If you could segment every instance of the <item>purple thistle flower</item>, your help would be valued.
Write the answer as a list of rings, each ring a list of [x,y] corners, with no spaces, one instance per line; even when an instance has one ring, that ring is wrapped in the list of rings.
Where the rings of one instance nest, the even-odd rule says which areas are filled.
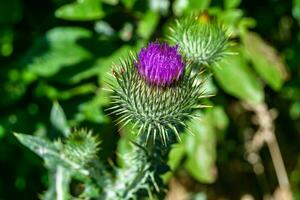
[[[146,47],[142,48],[138,56],[138,60],[135,64],[137,68],[138,72],[148,83],[159,86],[168,86],[179,79],[179,78],[183,72],[185,65],[178,50],[178,46],[170,46],[166,43],[153,42]]]

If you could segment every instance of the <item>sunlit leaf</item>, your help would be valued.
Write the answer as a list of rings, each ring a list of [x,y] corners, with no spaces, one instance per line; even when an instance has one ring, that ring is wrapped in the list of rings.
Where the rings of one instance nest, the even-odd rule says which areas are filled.
[[[65,135],[63,136],[68,136],[69,132],[70,131],[68,126],[67,123],[66,117],[64,112],[60,105],[59,106],[58,102],[54,102],[52,107],[50,116],[50,120],[53,126],[62,133]]]
[[[119,2],[119,0],[102,0],[102,2],[110,5],[117,5]]]
[[[55,157],[59,158],[59,152],[55,145],[53,144],[49,141],[45,139],[38,137],[30,135],[15,133],[15,135],[21,143],[27,147],[38,155],[42,158],[46,159],[51,158],[55,158]]]
[[[279,90],[287,76],[286,67],[282,60],[278,55],[275,49],[262,40],[257,34],[248,32],[248,33],[244,35],[243,40],[245,47],[249,57],[253,63],[255,69],[260,76],[267,82],[269,86],[275,90]]]
[[[188,6],[190,10],[203,11],[206,9],[207,9],[211,2],[211,0],[200,0],[202,1],[196,0],[189,0],[189,6]]]
[[[224,3],[225,8],[227,9],[231,8],[235,8],[239,6],[241,2],[241,0],[225,0]]]
[[[184,144],[182,143],[178,143],[180,144],[175,144],[172,148],[172,149],[169,154],[169,160],[168,164],[170,167],[172,171],[176,169],[179,166],[180,162],[182,159],[184,155],[185,151]]]
[[[86,84],[83,84],[76,87],[72,88],[68,90],[63,90],[63,91],[58,89],[53,86],[44,83],[40,83],[42,84],[39,84],[35,91],[37,96],[45,96],[51,100],[65,100],[69,99],[73,97],[87,94],[94,93],[96,89],[97,89],[95,85],[90,83]]]
[[[228,26],[230,27],[231,26],[235,26],[242,17],[243,15],[243,11],[239,9],[228,9],[230,10],[225,10],[220,13],[219,15],[219,19]]]
[[[168,165],[170,168],[170,172],[168,172],[165,174],[164,174],[162,178],[163,178],[164,182],[168,182],[170,179],[174,174],[173,174],[180,165],[186,153],[185,146],[183,141],[185,137],[182,137],[183,140],[181,142],[174,145],[173,145],[168,157]]]
[[[300,0],[293,0],[293,6],[292,13],[294,17],[298,20],[299,23],[300,19]]]
[[[95,65],[97,68],[97,72],[99,75],[101,85],[105,85],[107,80],[108,74],[108,73],[112,73],[113,66],[119,64],[121,58],[124,58],[130,54],[130,52],[134,52],[136,49],[136,47],[132,46],[125,45],[123,46],[117,50],[112,54],[106,58],[102,58],[98,59]]]
[[[209,6],[211,2],[211,0],[175,0],[173,4],[173,9],[174,13],[178,16],[180,16],[185,13],[196,12],[205,11]]]
[[[91,57],[91,53],[77,43],[78,40],[91,36],[91,32],[87,30],[82,28],[68,27],[59,27],[51,30],[46,33],[45,37],[38,39],[28,53],[24,57],[22,63],[27,66],[28,70],[36,74],[41,76],[48,77],[53,75],[58,72],[61,68],[73,65],[83,60]]]
[[[212,69],[215,77],[218,83],[223,90],[229,94],[248,102],[257,103],[263,101],[264,97],[264,92],[262,87],[255,75],[251,70],[247,64],[242,52],[236,49],[235,52],[238,52],[238,55],[231,56],[219,62],[219,67],[213,67]]]
[[[159,16],[156,12],[150,11],[148,11],[143,17],[141,21],[140,20],[139,25],[137,31],[137,32],[142,38],[149,39],[149,38],[155,30],[155,29],[158,24],[159,20]]]
[[[14,34],[12,29],[8,28],[2,28],[0,31],[0,57],[3,56],[5,56],[6,57],[11,55],[13,51],[13,44]]]
[[[175,0],[173,4],[173,12],[178,16],[182,15],[185,9],[187,9],[189,1],[187,0]]]
[[[207,119],[203,118],[204,119],[200,121],[195,119],[189,123],[189,127],[194,135],[190,134],[186,136],[185,143],[186,148],[188,156],[186,161],[185,166],[191,176],[197,180],[204,183],[211,183],[215,181],[216,177],[216,169],[215,165],[216,157],[216,134],[213,127]]]
[[[79,105],[79,111],[76,115],[75,118],[77,122],[79,122],[87,120],[92,121],[96,123],[106,123],[110,121],[108,116],[103,112],[103,107],[109,104],[110,102],[109,95],[108,91],[106,91],[102,89],[89,101],[84,102]]]
[[[67,20],[76,20],[81,21],[96,20],[102,18],[104,15],[104,11],[102,10],[101,1],[99,0],[77,0],[76,2],[69,4],[63,6],[56,10],[55,15],[56,17],[61,18]]]
[[[292,119],[296,119],[300,118],[300,101],[295,101],[297,102],[294,102],[291,106],[289,110],[290,115]]]
[[[131,9],[134,5],[136,1],[137,0],[121,0],[121,1],[125,6],[126,7]]]
[[[149,2],[149,6],[150,10],[160,13],[163,15],[165,15],[169,12],[168,11],[170,5],[170,1],[168,0],[150,0],[152,1],[147,1]]]
[[[20,142],[38,155],[42,158],[43,158],[48,168],[54,168],[59,165],[63,166],[70,169],[75,170],[87,176],[89,172],[76,163],[73,162],[64,156],[60,151],[54,144],[47,140],[36,136],[15,133],[15,135]]]
[[[207,119],[210,123],[214,127],[217,134],[218,140],[220,140],[224,139],[224,135],[225,131],[229,124],[229,120],[227,115],[223,107],[219,106],[214,106],[214,107],[208,110],[206,116],[207,114]]]
[[[195,194],[194,194],[191,200],[207,200],[207,194],[203,192],[199,192]]]

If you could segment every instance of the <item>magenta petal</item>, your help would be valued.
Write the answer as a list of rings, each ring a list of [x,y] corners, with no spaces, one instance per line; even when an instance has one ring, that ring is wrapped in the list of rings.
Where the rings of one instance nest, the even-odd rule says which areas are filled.
[[[178,46],[170,46],[166,43],[153,42],[148,45],[148,47],[143,47],[138,56],[138,60],[136,64],[137,70],[138,72],[148,83],[159,86],[167,86],[178,80],[184,70],[185,65],[178,50]]]

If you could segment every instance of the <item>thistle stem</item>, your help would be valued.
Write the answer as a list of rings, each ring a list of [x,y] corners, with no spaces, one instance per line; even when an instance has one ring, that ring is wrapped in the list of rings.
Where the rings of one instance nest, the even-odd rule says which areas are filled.
[[[271,114],[268,109],[267,105],[264,103],[255,105],[245,104],[244,105],[247,109],[254,111],[256,115],[259,128],[253,140],[252,149],[257,151],[261,148],[264,143],[266,143],[270,152],[271,157],[279,185],[279,187],[287,192],[287,196],[290,197],[286,199],[291,199],[291,194],[289,181],[286,169],[284,163],[283,159],[275,134],[275,129],[273,123],[273,119]]]
[[[124,200],[135,199],[140,199],[147,196],[152,200],[154,196],[162,199],[165,195],[165,186],[160,176],[170,170],[166,162],[170,149],[170,143],[166,145],[158,140],[154,143],[147,143],[145,146],[145,141],[141,133],[141,135],[136,143],[133,143],[134,147],[127,160],[125,160],[125,167],[117,171],[117,175],[116,179],[112,185],[106,189],[106,196],[104,199]]]

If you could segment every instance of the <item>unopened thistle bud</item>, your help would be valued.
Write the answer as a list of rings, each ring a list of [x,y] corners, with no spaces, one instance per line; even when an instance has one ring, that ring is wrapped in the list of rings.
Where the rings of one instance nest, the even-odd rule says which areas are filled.
[[[194,16],[185,18],[176,22],[174,26],[170,28],[171,31],[168,39],[172,42],[179,45],[180,49],[184,56],[196,63],[200,65],[209,65],[216,62],[229,53],[228,49],[230,45],[229,39],[229,35],[227,29],[222,25],[214,20],[211,20],[208,15],[205,13],[196,17]]]
[[[63,150],[65,155],[71,160],[77,163],[78,164],[83,166],[89,163],[94,159],[97,157],[100,142],[99,142],[98,138],[92,135],[92,132],[84,129],[78,129],[80,130],[75,130],[71,132],[71,133],[65,141]]]
[[[138,58],[131,56],[126,60],[121,62],[114,70],[113,76],[118,84],[110,84],[114,94],[112,97],[114,105],[111,109],[114,109],[113,113],[119,114],[119,122],[125,125],[130,122],[139,128],[138,134],[145,133],[146,141],[150,140],[155,141],[158,135],[165,144],[170,136],[175,134],[179,139],[179,132],[178,128],[185,125],[185,121],[194,116],[194,109],[199,106],[199,100],[202,96],[202,85],[199,81],[196,76],[191,74],[191,71],[179,53],[177,46],[170,46],[166,43],[161,44],[156,42],[149,44],[148,48],[143,48],[138,55]]]

